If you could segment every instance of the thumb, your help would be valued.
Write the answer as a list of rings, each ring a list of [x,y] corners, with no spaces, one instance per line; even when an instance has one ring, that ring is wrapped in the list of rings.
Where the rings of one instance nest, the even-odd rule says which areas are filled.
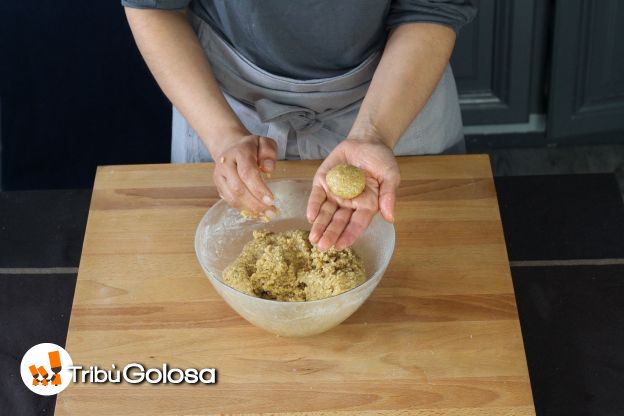
[[[380,186],[380,190],[379,203],[380,211],[384,219],[389,222],[394,222],[394,214],[397,190],[400,182],[400,178],[396,173],[384,178]]]
[[[274,140],[267,137],[260,136],[258,144],[258,164],[260,169],[265,173],[272,172],[275,166],[276,161],[277,157],[277,144]]]

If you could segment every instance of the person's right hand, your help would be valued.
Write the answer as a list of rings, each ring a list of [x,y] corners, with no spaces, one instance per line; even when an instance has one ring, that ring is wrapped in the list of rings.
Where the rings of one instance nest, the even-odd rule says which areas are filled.
[[[214,153],[215,167],[213,174],[213,180],[218,189],[220,196],[231,206],[245,213],[270,219],[275,216],[274,197],[272,193],[261,176],[261,172],[269,173],[274,170],[277,157],[277,145],[275,141],[267,137],[252,135],[246,135],[226,142]]]

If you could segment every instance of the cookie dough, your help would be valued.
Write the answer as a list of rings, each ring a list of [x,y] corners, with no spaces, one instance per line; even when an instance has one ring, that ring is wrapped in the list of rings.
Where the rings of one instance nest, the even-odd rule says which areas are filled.
[[[240,213],[241,216],[246,219],[254,219],[259,220],[265,223],[266,223],[270,222],[271,218],[269,217],[264,213],[258,213],[247,210],[241,210]],[[277,215],[279,211],[275,206],[274,208],[274,212],[273,216]]]
[[[345,199],[352,199],[358,196],[364,191],[366,183],[366,176],[364,170],[351,165],[340,164],[334,167],[326,174],[326,182],[331,192],[338,197]]]
[[[223,277],[224,283],[242,292],[258,297],[282,301],[309,301],[333,296],[354,288],[365,281],[365,273],[362,260],[349,248],[339,251],[333,247],[322,253],[308,241],[309,232],[302,230],[292,230],[280,233],[274,233],[264,230],[253,232],[253,240],[246,244],[237,259],[224,270]]]

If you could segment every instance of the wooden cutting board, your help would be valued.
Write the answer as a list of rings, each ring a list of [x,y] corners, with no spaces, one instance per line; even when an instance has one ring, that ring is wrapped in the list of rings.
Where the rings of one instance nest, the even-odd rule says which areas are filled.
[[[309,338],[291,339],[268,334],[243,320],[220,299],[204,275],[194,255],[194,231],[200,219],[218,197],[211,181],[212,164],[117,166],[100,167],[97,172],[87,226],[66,347],[75,364],[110,369],[113,362],[117,368],[136,362],[148,367],[217,368],[218,381],[215,385],[129,384],[74,383],[58,396],[56,415],[276,413],[442,415],[534,415],[534,409],[519,322],[491,170],[487,155],[399,158],[402,178],[396,213],[397,246],[389,268],[371,298],[347,321],[326,333]],[[279,162],[275,178],[312,178],[318,161]]]

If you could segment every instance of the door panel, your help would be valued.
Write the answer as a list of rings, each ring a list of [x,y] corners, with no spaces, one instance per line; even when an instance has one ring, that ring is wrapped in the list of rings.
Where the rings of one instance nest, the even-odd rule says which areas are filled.
[[[554,139],[599,132],[624,130],[624,37],[624,3],[620,0],[563,0],[556,3],[549,111],[548,128],[549,136]]]
[[[528,121],[530,100],[535,92],[531,90],[531,54],[533,46],[535,0],[481,0],[475,2],[479,10],[477,18],[460,32],[451,62],[457,82],[464,125],[512,123],[520,123]]]

